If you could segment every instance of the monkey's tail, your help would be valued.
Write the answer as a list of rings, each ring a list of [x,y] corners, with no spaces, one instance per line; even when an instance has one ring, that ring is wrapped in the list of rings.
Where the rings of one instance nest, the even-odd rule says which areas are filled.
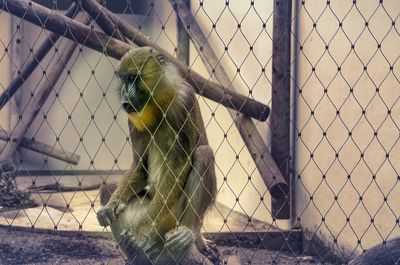
[[[117,183],[113,182],[105,182],[101,185],[100,190],[100,202],[102,206],[105,206],[108,202],[109,201],[112,194],[116,191],[117,187]]]

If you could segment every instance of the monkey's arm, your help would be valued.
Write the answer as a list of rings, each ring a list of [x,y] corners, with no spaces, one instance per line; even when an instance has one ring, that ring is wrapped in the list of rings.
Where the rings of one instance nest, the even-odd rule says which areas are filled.
[[[120,201],[127,204],[132,197],[135,196],[145,188],[147,184],[145,175],[143,173],[141,168],[137,169],[131,169],[126,173],[124,174],[123,178],[118,185],[116,191],[112,194],[108,204],[114,201]]]
[[[144,162],[142,162],[146,160],[145,151],[149,141],[149,138],[147,134],[142,134],[137,131],[131,121],[128,118],[128,125],[132,146],[133,163],[131,169],[125,173],[123,178],[118,185],[117,189],[111,196],[109,203],[115,201],[119,201],[127,204],[131,198],[141,191],[146,187],[147,183],[147,175]]]
[[[137,196],[138,193],[144,189],[146,185],[146,181],[145,176],[142,169],[131,169],[126,173],[121,181],[118,185],[117,189],[111,196],[107,204],[97,213],[97,217],[100,225],[104,226],[108,226],[115,221],[118,216],[126,207],[126,205],[133,196]]]
[[[108,226],[115,220],[119,213],[125,209],[125,206],[133,196],[135,196],[147,186],[147,179],[146,164],[142,164],[146,162],[145,151],[149,141],[149,135],[138,132],[129,119],[128,121],[128,125],[131,138],[133,155],[133,163],[131,169],[124,174],[123,178],[118,185],[115,191],[109,199],[105,207],[100,210],[97,215],[100,225],[104,226]]]

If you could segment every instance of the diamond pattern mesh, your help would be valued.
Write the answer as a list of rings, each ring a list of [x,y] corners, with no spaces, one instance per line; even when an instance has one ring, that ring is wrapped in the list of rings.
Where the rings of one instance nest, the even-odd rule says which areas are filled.
[[[243,264],[307,264],[312,261],[324,264],[347,262],[376,244],[385,243],[400,235],[399,172],[399,93],[400,75],[398,64],[400,37],[398,26],[399,6],[396,0],[364,1],[321,1],[313,0],[293,1],[290,36],[292,41],[290,77],[291,81],[290,118],[291,133],[290,166],[291,221],[275,219],[271,209],[272,199],[260,173],[257,160],[244,142],[237,128],[242,125],[237,113],[246,111],[246,104],[255,100],[271,107],[274,2],[256,1],[191,1],[190,12],[204,34],[204,39],[193,37],[189,47],[185,47],[186,37],[176,30],[179,17],[175,1],[127,1],[117,7],[107,0],[100,3],[119,13],[109,18],[114,28],[105,29],[102,25],[103,13],[90,14],[84,10],[84,1],[77,1],[66,11],[66,3],[39,1],[47,6],[46,13],[35,11],[36,3],[9,0],[0,3],[0,20],[4,26],[0,34],[0,92],[9,91],[0,113],[2,173],[0,185],[8,204],[1,197],[0,220],[0,261],[6,264],[34,263],[47,264],[121,264],[126,260],[108,233],[109,229],[100,227],[95,217],[100,207],[98,188],[104,182],[116,182],[130,168],[135,147],[131,144],[126,115],[120,105],[120,81],[115,74],[119,58],[138,41],[143,45],[157,44],[174,57],[179,57],[178,50],[189,50],[189,71],[198,73],[206,80],[193,84],[210,145],[214,151],[217,182],[217,197],[201,228],[217,245],[231,245],[221,251],[228,265],[231,254],[238,252]],[[210,100],[204,86],[214,83],[245,96],[241,104],[232,103],[226,94],[218,100]],[[260,155],[270,150],[271,128],[270,120],[262,121],[253,118],[254,130],[245,132],[250,135],[259,132],[267,146],[258,146]],[[184,15],[180,29],[196,34],[194,24]],[[20,89],[11,97],[9,89],[11,82],[20,79]],[[126,22],[140,32],[123,33],[122,21]],[[390,251],[385,251],[394,265],[400,258]],[[75,28],[73,20],[88,25],[85,31]],[[28,12],[18,12],[16,3],[26,4]],[[377,257],[366,254],[370,264],[378,264]],[[47,41],[49,48],[41,57],[39,53]],[[28,73],[26,68],[31,64],[38,65]],[[42,254],[28,250],[42,248]],[[66,237],[72,239],[70,243],[61,243]],[[149,36],[144,41],[139,33]]]

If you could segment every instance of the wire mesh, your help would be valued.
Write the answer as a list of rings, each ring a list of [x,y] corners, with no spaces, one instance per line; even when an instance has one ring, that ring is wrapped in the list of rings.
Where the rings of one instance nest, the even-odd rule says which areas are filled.
[[[299,195],[296,199],[297,222],[310,232],[305,234],[306,239],[322,238],[328,249],[327,253],[314,248],[322,259],[335,255],[344,261],[348,261],[350,257],[366,250],[376,244],[385,243],[390,239],[399,236],[399,206],[396,200],[399,191],[398,183],[399,179],[396,159],[398,136],[397,115],[398,88],[398,73],[396,65],[399,57],[399,50],[394,48],[400,37],[396,24],[399,14],[399,10],[392,1],[299,1],[295,14],[299,22],[299,31],[295,39],[298,48],[294,54],[299,66],[298,75],[295,83],[297,95],[296,153],[297,161],[294,187]],[[391,261],[386,264],[398,264],[398,258],[392,252],[383,250]],[[367,264],[381,264],[374,255],[369,254]],[[304,246],[311,249],[316,247],[312,244]]]
[[[35,1],[47,8],[45,13],[37,11],[35,2],[4,0],[1,4],[0,19],[5,26],[0,35],[0,67],[5,70],[0,75],[2,92],[8,89],[13,80],[20,78],[21,87],[7,104],[1,102],[0,125],[3,132],[2,155],[0,234],[0,263],[9,264],[119,264],[131,262],[118,247],[122,243],[110,236],[110,229],[101,227],[96,216],[101,208],[99,190],[101,184],[120,181],[122,176],[132,165],[132,158],[146,160],[132,143],[126,114],[121,105],[121,81],[116,74],[119,59],[128,47],[135,48],[138,34],[128,37],[121,29],[121,19],[148,37],[140,46],[157,44],[174,57],[183,57],[182,49],[189,54],[187,64],[191,73],[197,72],[206,79],[201,83],[192,83],[215,160],[217,197],[200,228],[220,249],[224,264],[233,264],[237,252],[242,264],[272,264],[345,263],[375,245],[399,237],[399,176],[397,167],[399,134],[397,117],[399,74],[398,67],[400,34],[396,23],[400,14],[397,1],[317,1],[313,0],[293,1],[291,33],[292,47],[291,68],[286,73],[292,80],[290,110],[291,140],[289,161],[290,169],[291,220],[276,220],[271,207],[274,202],[260,173],[258,163],[238,130],[241,125],[238,113],[245,112],[245,104],[253,100],[271,106],[273,64],[273,28],[274,2],[248,1],[190,1],[190,12],[195,21],[185,20],[180,25],[176,1],[101,1],[102,5],[117,13],[109,19],[116,25],[108,29],[101,26],[104,18],[101,12],[89,14],[84,7],[88,1]],[[244,103],[228,110],[224,105],[232,99],[228,96],[212,101],[201,93],[212,82],[246,96]],[[270,153],[271,122],[253,119],[255,129],[262,135],[267,147],[257,146],[260,154]],[[160,160],[164,160],[156,171],[143,168],[148,177],[163,168],[166,174],[175,178],[176,169],[168,164],[172,147],[186,148],[173,138],[173,143]],[[194,34],[196,21],[204,34],[205,42],[192,37],[190,47],[183,31]],[[171,75],[167,80],[174,84],[177,73],[162,65],[161,69]],[[168,128],[174,129],[166,118],[170,108],[163,108],[157,102]],[[44,56],[37,55],[47,40],[51,48]],[[392,265],[400,258],[390,251],[385,251]],[[25,11],[18,13],[13,4],[19,2],[27,5]],[[24,69],[34,61],[38,65],[24,77]],[[155,130],[145,125],[143,129],[155,137],[161,125]],[[379,264],[376,257],[367,254],[368,263]],[[74,20],[87,25],[86,31],[77,27]],[[144,147],[161,151],[160,146],[148,144]],[[207,44],[211,47],[216,59],[211,59]],[[185,108],[188,115],[193,113],[193,108]],[[195,133],[202,134],[202,128],[195,128]],[[190,197],[181,186],[183,197]],[[70,12],[70,18],[60,16]],[[226,77],[218,73],[221,67]],[[175,223],[181,217],[173,215]],[[181,127],[175,134],[179,139]],[[257,131],[246,131],[250,136]]]

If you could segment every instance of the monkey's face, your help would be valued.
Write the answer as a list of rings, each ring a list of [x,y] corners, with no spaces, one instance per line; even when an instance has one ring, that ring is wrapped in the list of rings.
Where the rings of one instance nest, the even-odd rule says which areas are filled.
[[[117,70],[117,74],[122,81],[121,96],[121,102],[124,109],[129,115],[130,119],[139,131],[143,131],[149,129],[159,121],[170,105],[176,94],[177,83],[175,80],[171,65],[162,55],[154,51],[148,47],[142,47],[130,51],[122,58]]]
[[[121,92],[121,104],[124,110],[128,113],[140,112],[148,101],[150,97],[150,91],[145,87],[140,84],[140,79],[141,79],[139,71],[133,71],[121,76],[122,85]]]
[[[158,57],[160,56],[147,47],[135,49],[129,52],[123,57],[117,70],[117,74],[122,82],[121,95],[121,104],[125,111],[130,114],[133,113],[141,112],[149,102],[156,92],[156,90],[159,85],[163,75],[163,64]]]

